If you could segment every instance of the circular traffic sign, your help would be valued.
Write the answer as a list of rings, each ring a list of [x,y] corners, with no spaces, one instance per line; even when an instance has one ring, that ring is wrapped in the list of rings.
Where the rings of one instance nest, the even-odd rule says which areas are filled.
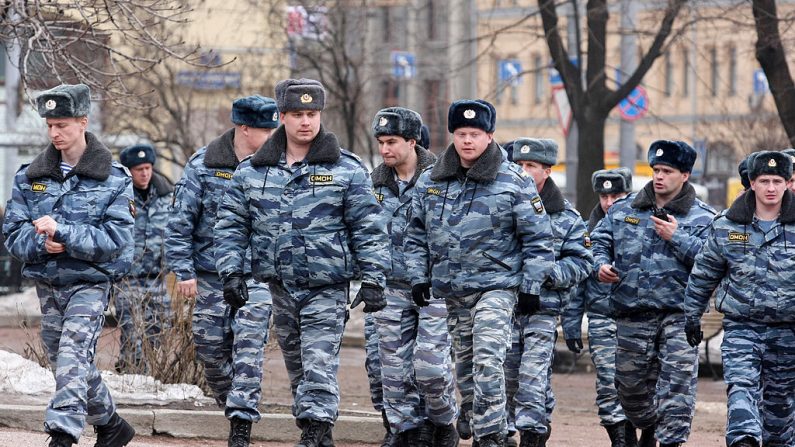
[[[644,117],[648,111],[649,107],[649,99],[646,91],[643,87],[639,86],[630,92],[628,96],[618,103],[618,108],[621,116],[624,120],[633,121]]]

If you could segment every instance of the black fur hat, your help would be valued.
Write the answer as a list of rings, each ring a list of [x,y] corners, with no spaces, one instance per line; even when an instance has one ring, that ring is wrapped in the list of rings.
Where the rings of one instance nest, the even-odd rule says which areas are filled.
[[[550,166],[557,164],[558,146],[554,140],[549,139],[523,138],[514,139],[512,150],[512,161],[533,161]]]
[[[754,154],[754,153],[747,155],[739,164],[738,167],[738,172],[743,188],[747,191],[750,187],[750,180],[748,176],[749,162]]]
[[[474,100],[468,99],[463,99],[452,103],[448,111],[448,130],[451,134],[457,129],[463,127],[471,127],[481,129],[488,133],[493,133],[496,128],[496,110],[493,105],[484,100],[478,99]]]
[[[232,106],[231,121],[235,124],[240,125],[244,125],[255,128],[277,128],[279,125],[279,117],[276,102],[271,98],[265,97],[258,95],[252,95],[246,97],[235,99]]]
[[[697,156],[696,151],[689,145],[683,141],[667,140],[659,140],[652,143],[648,151],[648,157],[649,165],[653,167],[658,164],[664,164],[670,166],[683,172],[691,172]]]
[[[595,171],[592,175],[591,181],[593,189],[596,193],[603,194],[607,194],[628,193],[632,192],[632,173],[630,169],[625,167],[613,169],[608,170],[604,169]]]
[[[420,146],[426,149],[430,150],[430,132],[428,126],[424,124],[422,124],[421,128],[421,132],[420,139],[418,143]]]
[[[325,106],[325,90],[322,84],[318,81],[311,79],[288,79],[280,81],[275,87],[275,95],[279,112],[284,113],[291,111],[306,110],[317,110],[322,111]]]
[[[146,163],[154,164],[156,160],[156,152],[153,146],[146,144],[137,144],[125,148],[120,154],[120,163],[128,168],[131,168]]]
[[[749,163],[748,177],[753,180],[762,175],[775,175],[783,177],[787,182],[792,176],[793,168],[793,164],[790,156],[782,152],[776,151],[761,151],[756,153]]]
[[[90,109],[90,90],[88,86],[84,84],[62,84],[58,86],[43,92],[36,98],[37,106],[37,111],[42,118],[56,118],[79,117],[88,116]]]
[[[412,139],[419,142],[421,137],[422,118],[418,113],[410,109],[399,107],[385,108],[376,113],[372,125],[373,134],[375,138],[385,135],[401,136],[407,140]]]

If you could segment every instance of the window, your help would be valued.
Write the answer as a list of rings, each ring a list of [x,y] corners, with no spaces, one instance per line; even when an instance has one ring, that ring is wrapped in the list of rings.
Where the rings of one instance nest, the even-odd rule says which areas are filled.
[[[718,92],[719,76],[719,63],[718,59],[717,48],[714,47],[709,50],[710,58],[710,90],[711,96],[716,97]]]
[[[687,97],[690,93],[690,63],[689,59],[690,53],[687,48],[683,48],[681,52],[682,66],[682,78],[682,90],[681,88],[682,97]]]
[[[543,101],[544,95],[544,71],[542,56],[536,53],[533,57],[533,104],[539,104]]]
[[[426,28],[428,32],[428,39],[432,40],[437,38],[435,17],[436,13],[435,2],[434,0],[428,0],[427,5],[427,17]]]
[[[737,93],[737,51],[736,47],[732,46],[728,50],[728,82],[729,86],[728,91],[729,96],[735,96]]]
[[[666,54],[664,58],[664,83],[663,92],[666,97],[670,97],[672,93],[673,87],[673,66],[672,59],[670,54]]]

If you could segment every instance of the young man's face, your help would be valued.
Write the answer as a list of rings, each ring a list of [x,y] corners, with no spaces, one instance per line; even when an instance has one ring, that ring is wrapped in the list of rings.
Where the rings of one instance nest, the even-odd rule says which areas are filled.
[[[761,175],[751,181],[751,188],[754,192],[758,202],[766,206],[774,206],[781,203],[785,192],[788,186],[788,181],[782,177],[775,175]]]
[[[539,189],[543,188],[544,183],[551,173],[551,167],[548,167],[536,161],[517,161],[516,163],[528,174],[533,177],[535,183]]]
[[[455,149],[459,156],[463,167],[468,168],[474,164],[485,151],[492,140],[492,134],[484,131],[478,128],[462,127],[453,131],[453,141]]]
[[[299,111],[292,111],[280,114],[282,123],[284,124],[286,135],[289,141],[299,144],[308,144],[316,137],[320,130],[321,118],[321,112],[316,110],[303,110]]]
[[[410,159],[410,155],[414,152],[416,141],[412,139],[407,140],[401,136],[387,135],[383,135],[376,138],[378,142],[379,151],[385,165],[392,168],[402,166]]]
[[[142,163],[129,169],[132,177],[132,182],[135,187],[141,189],[147,189],[152,178],[153,166],[151,163]]]
[[[654,191],[657,195],[666,196],[678,191],[689,178],[690,173],[686,173],[667,165],[662,164],[653,165],[653,183]]]
[[[609,194],[599,193],[599,200],[600,206],[603,212],[607,213],[608,209],[618,200],[626,196],[629,193],[607,193]]]
[[[87,117],[47,118],[46,119],[48,130],[48,137],[57,150],[67,150],[75,146],[81,142],[85,142],[85,137],[84,135],[88,121]]]

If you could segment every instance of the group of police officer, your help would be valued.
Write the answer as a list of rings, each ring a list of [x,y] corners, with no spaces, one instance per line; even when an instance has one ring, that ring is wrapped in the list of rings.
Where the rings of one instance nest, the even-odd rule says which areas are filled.
[[[291,78],[277,84],[274,99],[253,95],[232,103],[232,128],[193,154],[175,188],[153,169],[157,152],[149,145],[128,146],[120,155],[121,166],[86,127],[91,97],[85,85],[61,85],[37,97],[38,112],[46,120],[51,144],[16,176],[3,230],[10,253],[25,262],[24,275],[35,280],[43,314],[41,331],[58,383],[44,422],[52,447],[71,446],[79,440],[86,422],[95,426],[98,446],[124,446],[134,437],[134,429],[118,415],[92,359],[113,283],[122,343],[118,370],[142,364],[142,336],[156,341],[168,323],[171,304],[163,282],[163,270],[176,274],[176,295],[194,300],[192,327],[195,349],[215,399],[230,421],[229,446],[249,446],[252,422],[258,422],[264,352],[271,321],[287,367],[294,400],[292,411],[301,434],[297,447],[334,446],[332,430],[339,408],[338,365],[352,279],[362,281],[350,308],[364,303],[368,374],[374,406],[382,412],[385,428],[384,446],[456,446],[461,438],[481,447],[511,445],[544,446],[550,435],[555,401],[550,378],[559,318],[569,350],[582,351],[582,315],[588,314],[588,344],[597,373],[597,407],[612,446],[680,446],[687,441],[695,408],[700,320],[714,292],[717,308],[725,314],[723,357],[729,400],[727,446],[795,446],[795,272],[790,247],[795,241],[791,153],[765,151],[753,154],[740,168],[749,189],[720,215],[698,199],[688,180],[697,154],[686,142],[662,140],[652,144],[647,155],[655,176],[636,194],[628,168],[595,171],[591,184],[601,200],[585,223],[549,175],[559,155],[553,140],[520,138],[502,147],[495,142],[496,109],[485,100],[459,100],[450,105],[447,124],[453,142],[436,157],[427,149],[427,130],[417,112],[397,106],[375,114],[371,129],[383,160],[372,173],[320,123],[327,93],[317,80]]]

